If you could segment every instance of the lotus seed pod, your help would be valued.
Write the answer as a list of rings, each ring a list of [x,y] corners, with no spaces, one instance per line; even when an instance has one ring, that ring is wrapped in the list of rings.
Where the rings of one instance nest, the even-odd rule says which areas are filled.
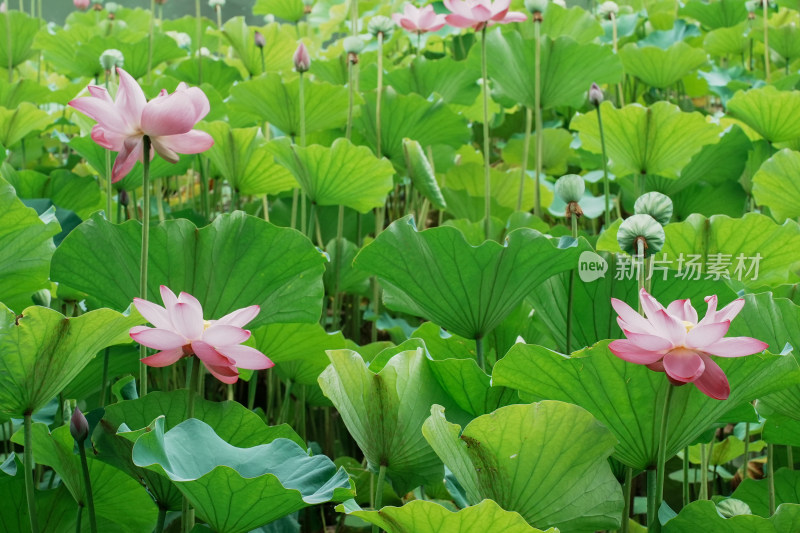
[[[369,33],[376,37],[380,34],[383,34],[384,41],[389,40],[394,29],[394,23],[390,18],[379,15],[371,19],[368,25],[368,29]]]
[[[616,17],[619,12],[619,7],[616,2],[610,0],[602,3],[598,8],[598,14],[603,18],[609,18],[612,14]]]
[[[114,49],[107,49],[100,55],[100,64],[105,71],[113,71],[117,67],[124,67],[124,56],[121,51]]]
[[[110,14],[114,14],[118,11],[120,7],[117,3],[113,2],[107,2],[104,7],[106,11]]]
[[[555,184],[555,192],[557,196],[567,204],[580,201],[585,191],[585,184],[584,180],[581,176],[574,174],[568,174],[559,178]]]
[[[717,503],[717,512],[725,518],[730,518],[741,515],[752,515],[752,511],[748,504],[740,500],[731,498],[727,498]]]
[[[667,196],[658,192],[649,192],[639,197],[634,204],[634,210],[635,214],[644,214],[649,215],[659,222],[662,226],[668,224],[673,214],[673,204],[671,199]]]
[[[639,241],[643,241],[644,247],[644,255],[649,256],[654,254],[661,250],[665,241],[665,233],[661,224],[649,215],[641,214],[635,214],[624,220],[620,226],[617,235],[618,242],[622,250],[633,256],[638,256],[638,245]]]
[[[592,83],[589,93],[588,97],[589,101],[593,106],[598,107],[604,100],[604,96],[602,91],[596,83]]]
[[[209,7],[214,8],[221,7],[225,6],[226,0],[210,0],[208,1]]]
[[[87,420],[79,408],[76,407],[70,420],[70,432],[74,440],[79,443],[85,441],[89,433],[89,426]]]
[[[524,0],[525,8],[529,11],[534,14],[539,13],[543,13],[546,9],[548,4],[548,0]]]
[[[275,16],[271,14],[266,14],[268,15],[264,15],[264,23],[267,24],[271,24],[275,22]]]
[[[295,52],[293,56],[293,60],[296,72],[303,73],[308,71],[310,67],[311,60],[307,49],[304,43],[301,42]]]
[[[565,8],[567,7],[566,4],[565,0],[552,0],[552,3],[559,6],[560,7]]]
[[[266,45],[266,41],[264,35],[260,32],[257,29],[254,34],[254,43],[257,47],[262,48]]]
[[[343,47],[346,53],[351,54],[359,54],[364,49],[365,45],[364,41],[360,37],[356,36],[349,36],[343,39]]]

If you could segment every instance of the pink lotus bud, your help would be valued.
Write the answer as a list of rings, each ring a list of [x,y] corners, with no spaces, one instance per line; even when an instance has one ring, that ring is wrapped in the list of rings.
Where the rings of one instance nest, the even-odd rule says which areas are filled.
[[[264,35],[258,31],[256,30],[254,34],[254,41],[256,46],[260,48],[262,48],[266,45],[266,41]]]
[[[293,56],[293,60],[296,72],[303,73],[308,71],[310,67],[311,60],[307,49],[304,43],[301,42],[298,47]]]
[[[79,443],[85,441],[89,433],[89,426],[87,420],[79,408],[76,407],[70,421],[70,432],[74,440]]]
[[[161,5],[165,4],[167,0],[155,0],[155,2],[160,5]]]
[[[85,10],[89,8],[90,6],[91,1],[89,0],[73,0],[74,5],[77,9],[81,10]]]
[[[596,107],[600,105],[604,101],[604,96],[602,91],[599,86],[595,83],[593,83],[590,89],[588,98],[590,103]]]
[[[6,13],[7,11],[7,6],[5,1],[1,3],[0,4],[0,13]]]

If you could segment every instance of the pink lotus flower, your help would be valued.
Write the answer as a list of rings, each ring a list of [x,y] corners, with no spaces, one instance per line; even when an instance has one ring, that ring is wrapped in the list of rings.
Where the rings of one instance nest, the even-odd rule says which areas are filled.
[[[767,348],[768,344],[750,337],[725,337],[731,322],[741,310],[744,304],[744,299],[737,299],[721,310],[717,310],[717,295],[705,297],[708,307],[705,317],[698,322],[698,315],[689,300],[676,300],[665,308],[642,288],[640,299],[647,318],[643,317],[622,301],[612,298],[612,306],[618,314],[617,322],[627,338],[611,342],[609,348],[616,356],[633,363],[645,365],[652,370],[666,373],[669,380],[676,385],[694,383],[701,392],[714,399],[723,400],[728,398],[730,391],[728,380],[719,366],[711,359],[710,355],[725,357],[741,357],[761,352]]]
[[[437,31],[445,25],[445,16],[440,14],[435,13],[432,5],[427,5],[422,8],[418,8],[409,3],[405,3],[403,14],[395,13],[391,16],[395,23],[410,32],[418,33],[433,32]]]
[[[308,50],[303,42],[300,42],[293,56],[293,61],[296,72],[303,73],[309,70],[311,61]]]
[[[91,0],[73,0],[74,5],[77,9],[81,10],[85,10],[89,8],[91,3]]]
[[[509,11],[511,0],[444,0],[444,4],[451,12],[446,18],[446,23],[454,27],[463,28],[472,27],[476,31],[482,30],[485,26],[499,23],[504,24],[514,22],[523,22],[528,18],[524,13],[520,12]]]
[[[241,328],[258,315],[260,308],[256,305],[237,310],[218,320],[207,321],[203,319],[203,310],[199,300],[182,291],[178,297],[168,288],[162,285],[160,291],[165,307],[134,297],[135,308],[155,327],[137,326],[130,329],[130,336],[139,344],[162,351],[141,360],[145,364],[155,367],[168,366],[187,356],[196,355],[203,363],[212,375],[224,383],[233,384],[238,380],[238,368],[259,370],[273,367],[274,363],[258,350],[240,344],[250,338],[250,331]]]
[[[99,122],[92,129],[92,139],[100,146],[118,152],[112,171],[112,181],[117,182],[126,176],[137,161],[143,160],[143,135],[149,136],[153,145],[149,155],[151,161],[156,152],[172,164],[179,161],[178,153],[189,154],[199,153],[209,149],[215,143],[208,133],[191,129],[210,111],[210,105],[208,99],[201,89],[180,83],[173,94],[169,94],[164,90],[155,98],[148,103],[141,88],[135,80],[121,68],[117,68],[120,81],[116,99],[112,100],[107,91],[102,87],[90,85],[88,89],[91,96],[74,99],[68,104]]]

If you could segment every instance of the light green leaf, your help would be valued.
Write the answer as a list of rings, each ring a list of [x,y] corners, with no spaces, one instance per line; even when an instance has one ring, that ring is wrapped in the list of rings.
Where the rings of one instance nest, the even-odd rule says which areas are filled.
[[[300,148],[286,139],[279,139],[271,143],[269,147],[278,163],[288,169],[293,175],[311,201],[321,205],[344,205],[365,214],[374,208],[384,205],[386,196],[393,187],[394,168],[387,160],[376,158],[368,148],[355,145],[345,138],[338,138],[330,148],[318,144]]]
[[[569,131],[562,128],[548,128],[542,130],[542,172],[547,175],[558,176],[566,173],[568,160],[570,155],[570,148],[573,138]],[[524,137],[515,137],[510,139],[502,149],[502,158],[508,165],[522,166],[524,142]],[[534,170],[536,166],[536,140],[537,134],[533,133],[530,138],[528,154],[528,170]]]
[[[263,73],[261,51],[255,44],[254,40],[255,30],[260,31],[265,38],[267,44],[264,50],[264,64],[268,72],[290,70],[292,66],[292,55],[296,48],[297,35],[294,26],[274,23],[261,27],[249,27],[244,17],[237,16],[229,19],[223,24],[222,33],[230,44],[237,57],[241,60],[246,71],[252,77]],[[257,102],[249,102],[253,104]]]
[[[747,10],[744,0],[722,0],[708,3],[697,0],[693,0],[683,5],[679,10],[679,14],[683,16],[687,16],[696,20],[701,23],[704,27],[714,30],[718,28],[729,28],[737,25],[747,19]]]
[[[15,68],[22,63],[32,55],[32,46],[40,24],[38,19],[32,18],[22,11],[13,9],[9,5],[9,12],[0,14],[0,67],[7,69],[10,54],[12,68]],[[9,28],[11,33],[7,33]]]
[[[23,101],[16,109],[0,108],[0,144],[9,148],[34,131],[46,129],[52,123],[52,119],[47,112],[39,109],[34,105]]]
[[[746,478],[737,488],[731,496],[748,504],[754,514],[765,518],[770,517],[768,487],[769,483],[767,479],[758,480]],[[794,471],[783,467],[775,471],[775,504],[800,504],[800,471]],[[796,520],[800,523],[800,517]]]
[[[443,406],[434,405],[422,431],[426,439],[459,481],[471,503],[490,498],[505,510],[519,512],[531,526],[543,528],[555,526],[562,532],[588,532],[619,527],[619,518],[623,503],[620,485],[613,476],[606,458],[613,452],[615,437],[584,409],[562,402],[544,401],[536,404],[507,406],[473,420],[461,432],[461,427],[446,420]]]
[[[703,49],[690,46],[683,41],[679,41],[665,50],[654,46],[645,46],[641,47],[631,42],[618,51],[626,72],[627,73],[638,78],[648,85],[662,89],[670,87],[699,67],[706,63],[707,55]]]
[[[429,200],[434,207],[441,209],[446,209],[446,203],[439,188],[434,171],[421,145],[416,141],[409,139],[404,139],[403,144],[407,171],[412,183],[419,193]]]
[[[73,211],[80,219],[87,219],[94,213],[105,208],[105,200],[94,177],[90,176],[86,177],[76,175],[66,170],[54,170],[48,175],[30,170],[24,170],[8,174],[9,182],[16,190],[18,196],[24,199],[49,198],[56,206]]]
[[[165,432],[163,416],[152,423],[152,430],[142,434],[134,445],[132,454],[135,465],[164,473],[174,482],[196,510],[197,515],[219,533],[243,533],[309,506],[333,500],[342,501],[353,496],[352,484],[343,468],[338,470],[325,455],[308,456],[305,450],[289,439],[276,439],[270,443],[249,448],[235,447],[220,438],[210,426],[197,419],[190,419]]]
[[[584,8],[577,6],[567,9],[552,2],[548,2],[541,25],[541,33],[552,39],[556,39],[563,36],[569,37],[580,43],[587,43],[604,34],[602,28],[595,18]],[[527,30],[533,25],[525,25]]]
[[[693,501],[675,517],[664,525],[664,533],[682,533],[688,531],[705,531],[717,533],[785,533],[795,530],[800,522],[800,505],[783,505],[778,508],[775,515],[768,519],[752,515],[739,515],[729,518],[724,518],[717,509],[714,502],[706,500]]]
[[[587,409],[620,439],[613,456],[625,464],[639,470],[655,465],[659,424],[666,388],[670,385],[663,373],[654,372],[643,366],[626,362],[612,354],[607,347],[609,341],[603,341],[591,347],[567,357],[539,346],[517,344],[496,364],[493,374],[493,384],[517,388],[528,399],[552,399],[574,403]],[[796,385],[800,379],[800,370],[793,356],[777,356],[767,353],[739,358],[715,358],[732,385],[729,400],[720,401],[709,398],[693,386],[676,387],[673,391],[668,430],[667,458],[672,456],[695,439],[728,411],[744,403],[777,390]]]
[[[436,95],[440,96],[446,103],[458,104],[468,106],[474,103],[480,92],[478,81],[481,75],[479,64],[472,60],[473,55],[465,61],[456,61],[450,57],[446,57],[432,61],[420,55],[411,62],[407,68],[399,68],[388,73],[385,82],[398,92],[402,94],[408,94],[415,93],[427,98]]]
[[[279,227],[240,212],[217,217],[212,224],[199,229],[186,219],[167,221],[151,228],[150,242],[148,300],[160,303],[159,286],[163,284],[176,292],[185,291],[199,299],[208,318],[218,318],[237,309],[255,304],[261,304],[261,313],[249,326],[279,322],[315,322],[321,316],[323,257],[305,236],[294,230]],[[51,271],[53,280],[85,293],[91,305],[125,309],[140,292],[139,268],[142,225],[134,220],[115,226],[96,215],[69,234],[56,251]]]
[[[797,170],[800,166],[800,152],[787,149],[783,149],[764,162],[753,177],[753,184],[752,193],[757,204],[769,207],[772,214],[779,221],[800,216],[800,175],[797,174]]]
[[[618,110],[609,102],[603,102],[601,109],[607,151],[613,173],[619,177],[634,174],[652,174],[670,178],[677,178],[693,156],[705,145],[719,142],[721,128],[709,122],[698,112],[684,113],[675,105],[665,102],[658,102],[647,108],[634,103]],[[576,114],[569,127],[578,131],[584,148],[594,153],[601,153],[599,129],[595,110],[585,114]]]
[[[745,21],[740,24],[731,28],[724,27],[716,29],[706,34],[703,43],[703,48],[710,54],[714,56],[724,56],[732,54],[744,55],[749,45],[750,40],[748,37],[748,25]]]
[[[503,245],[489,240],[478,246],[471,246],[458,229],[445,226],[418,232],[411,218],[407,217],[393,223],[374,241],[362,249],[355,261],[357,267],[378,276],[385,291],[385,301],[388,307],[431,320],[450,332],[471,339],[482,338],[496,326],[537,286],[552,275],[574,268],[581,251],[587,248],[587,242],[568,239],[560,242],[536,231],[523,228],[509,233]]]
[[[800,122],[792,120],[800,111],[800,91],[780,91],[773,86],[768,85],[760,88],[737,92],[728,102],[727,109],[729,115],[743,122],[771,143],[789,141],[800,137]]]
[[[256,0],[253,10],[253,15],[272,15],[288,22],[295,23],[304,17],[304,5],[302,0]]]

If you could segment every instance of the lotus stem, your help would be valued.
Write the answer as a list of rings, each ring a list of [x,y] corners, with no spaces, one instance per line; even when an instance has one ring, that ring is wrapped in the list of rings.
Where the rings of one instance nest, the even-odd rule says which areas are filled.
[[[163,533],[167,511],[168,510],[160,505],[159,506],[158,516],[156,526],[154,533]]]
[[[476,345],[476,353],[477,363],[480,369],[485,372],[486,369],[485,358],[483,340],[483,336],[479,336],[475,339]]]
[[[345,138],[351,140],[354,109],[355,105],[355,83],[357,64],[352,61],[348,60],[348,88],[349,92],[348,111]]]
[[[35,496],[33,473],[34,465],[32,443],[32,412],[29,411],[24,414],[24,457],[25,482],[27,505],[31,529],[31,533],[39,533],[38,520],[36,511]]]
[[[12,53],[13,47],[11,17],[11,12],[6,12],[4,16],[6,24],[7,44],[7,58],[8,80],[9,84],[13,84],[13,55]]]
[[[765,72],[765,79],[768,84],[770,81],[770,50],[768,42],[768,0],[761,0],[762,4],[763,18],[764,42],[764,50]]]
[[[287,423],[288,419],[289,409],[291,401],[291,393],[293,385],[293,381],[291,380],[287,380],[285,392],[279,416],[278,423]]]
[[[608,168],[604,134],[601,112],[602,105],[597,105],[597,111],[598,123],[601,147],[604,183],[604,205],[605,209],[604,218],[605,227],[607,230],[610,226],[610,219],[611,215],[610,206],[610,184],[608,174]]]
[[[112,221],[112,198],[113,194],[112,175],[111,154],[110,150],[106,149],[105,152],[106,187],[106,218],[108,221]],[[106,70],[105,73],[105,86],[107,93],[109,90],[109,79],[110,71]]]
[[[620,533],[628,533],[629,531],[632,489],[633,469],[629,466],[625,466],[625,479],[623,487],[623,496],[624,500],[623,505],[623,509]]]
[[[84,443],[86,439],[78,441],[78,447],[85,488],[85,494],[89,515],[90,529],[91,533],[97,533],[97,528],[96,517],[88,465]]]
[[[638,293],[641,294],[642,289],[645,288],[645,277],[644,260],[645,256],[644,251],[644,238],[639,238],[636,243],[637,249],[637,255],[639,262],[639,267],[637,270],[637,277]],[[643,311],[641,302],[641,298],[638,298],[639,302],[638,307],[639,314],[643,314]]]
[[[768,444],[767,449],[768,479],[769,503],[769,514],[770,516],[774,515],[776,508],[775,483],[774,470],[774,444]]]
[[[794,470],[794,466],[793,453],[792,445],[787,445],[786,451],[787,453],[787,465],[789,469],[790,470]]]
[[[657,461],[657,468],[656,472],[657,480],[655,500],[655,507],[653,516],[654,520],[648,524],[648,531],[652,533],[657,533],[661,531],[661,524],[658,516],[659,510],[663,501],[663,494],[665,479],[665,471],[666,455],[669,414],[669,410],[674,386],[669,384],[664,398],[660,428]]]
[[[201,2],[200,0],[195,0],[196,22],[196,37],[197,43],[196,43],[198,63],[198,85],[202,85],[203,78],[202,71],[202,56],[201,52],[202,46],[202,25]]]
[[[148,47],[147,66],[147,79],[148,83],[151,83],[152,77],[152,62],[154,42],[154,28],[156,15],[155,8],[155,0],[150,0],[150,16]]]
[[[566,354],[571,354],[571,342],[573,323],[573,309],[574,287],[574,270],[571,270],[569,275],[567,307],[566,326]],[[570,216],[572,237],[577,240],[578,236],[578,218],[576,214],[572,213]]]
[[[742,476],[743,480],[748,478],[749,468],[749,456],[750,434],[750,423],[746,421],[745,426],[744,451],[743,457],[744,455],[743,469]]]
[[[540,188],[540,184],[542,169],[543,143],[543,128],[541,98],[541,21],[540,17],[534,17],[535,43],[535,69],[534,73],[535,77],[534,84],[536,141],[535,195],[534,215],[541,217],[542,212]]]
[[[701,459],[701,463],[700,468],[701,472],[701,484],[698,499],[701,500],[708,500],[708,459],[706,451],[706,446],[705,442],[700,444]]]
[[[378,158],[382,157],[382,134],[381,130],[382,124],[381,116],[382,108],[383,78],[383,44],[384,36],[383,32],[378,32],[377,37],[377,64],[378,68],[377,79],[376,108],[375,112],[376,128],[376,154]]]
[[[383,463],[379,467],[378,479],[374,490],[374,509],[378,511],[382,508],[383,491],[383,486],[385,481],[386,471],[386,467]],[[377,525],[372,525],[372,533],[378,533],[379,529]]]
[[[344,205],[339,205],[337,220],[337,230],[335,247],[336,251],[336,256],[334,264],[334,294],[332,320],[332,328],[335,332],[339,328],[341,308],[340,283],[341,281],[341,269],[343,244]]]
[[[524,186],[527,175],[527,168],[529,157],[529,146],[531,135],[533,119],[533,113],[531,107],[526,107],[526,121],[523,144],[522,165],[520,176],[520,182],[517,202],[516,211],[522,211],[522,206],[524,194]]]
[[[299,110],[300,132],[300,146],[305,148],[306,144],[305,101],[305,84],[304,73],[300,71],[299,86]]]
[[[648,469],[646,474],[647,514],[646,518],[648,527],[657,519],[657,512],[655,500],[656,499],[657,473],[655,469]]]
[[[107,394],[108,376],[108,372],[110,349],[108,346],[104,351],[103,362],[103,366],[101,386],[100,401],[100,407],[104,407],[106,403]]]
[[[258,375],[255,371],[248,382],[248,409],[253,410],[254,408],[255,398],[257,390],[258,380]]]
[[[614,54],[618,54],[618,32],[616,15],[612,12],[609,16],[612,24],[612,45]],[[618,82],[617,87],[617,101],[619,106],[622,107],[624,106],[624,94],[622,84],[622,82]]]
[[[218,29],[221,33],[222,27],[221,7],[218,3],[215,7],[217,24]],[[223,53],[222,46],[223,42],[221,36],[218,36],[218,53],[220,57],[223,57]],[[263,53],[263,47],[262,49],[262,55]]]
[[[482,80],[483,106],[483,134],[484,178],[484,220],[485,240],[491,239],[491,193],[490,170],[489,103],[489,85],[487,63],[486,41],[487,33],[487,25],[481,31],[481,58]]]
[[[199,388],[201,372],[200,364],[195,365],[195,356],[191,356],[187,357],[186,370],[187,406],[186,419],[194,418],[195,408],[195,397]],[[188,533],[194,528],[194,510],[187,499],[184,495],[182,502],[182,527],[184,533]]]
[[[689,489],[689,448],[690,447],[686,446],[683,451],[683,458],[682,465],[683,475],[682,498],[683,505],[684,507],[689,504],[690,500]]]
[[[150,163],[151,141],[149,136],[145,135],[143,138],[143,182],[142,186],[143,196],[142,231],[142,243],[140,265],[140,298],[147,299],[148,267],[149,245],[150,209]],[[147,366],[140,361],[140,397],[147,395],[148,385]],[[147,349],[144,345],[140,345],[140,359],[144,359],[147,355]]]

